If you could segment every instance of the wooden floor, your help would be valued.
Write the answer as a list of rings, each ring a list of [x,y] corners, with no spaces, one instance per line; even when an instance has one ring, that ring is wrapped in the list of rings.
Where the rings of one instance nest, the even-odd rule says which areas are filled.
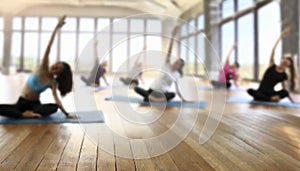
[[[145,126],[131,124],[122,120],[113,112],[114,107],[112,103],[103,100],[104,97],[110,94],[110,90],[106,89],[95,93],[95,97],[98,107],[104,111],[106,123],[98,124],[35,124],[13,125],[0,125],[0,170],[108,170],[181,170],[193,171],[202,170],[282,170],[300,170],[300,119],[299,108],[269,107],[258,105],[227,103],[224,112],[221,122],[212,137],[203,145],[198,144],[199,134],[208,116],[210,107],[199,111],[198,117],[195,127],[182,142],[165,154],[147,159],[128,159],[117,156],[124,150],[130,149],[134,157],[133,144],[121,142],[114,138],[115,133],[132,138],[147,138],[159,135],[170,128],[178,116],[178,108],[169,108],[155,123]],[[25,76],[0,76],[1,89],[0,93],[1,103],[15,101],[18,95],[15,90],[20,88]],[[85,130],[97,128],[97,140],[93,139]],[[246,92],[240,91],[227,92],[227,96],[246,96]],[[184,122],[185,126],[193,123],[188,112],[196,112],[188,109]],[[72,107],[71,98],[67,97],[63,101],[69,111]],[[202,92],[204,99],[212,93],[206,90]],[[136,105],[132,107],[143,111],[147,107]],[[113,154],[104,151],[101,146],[110,149]],[[146,153],[151,151],[150,147]]]

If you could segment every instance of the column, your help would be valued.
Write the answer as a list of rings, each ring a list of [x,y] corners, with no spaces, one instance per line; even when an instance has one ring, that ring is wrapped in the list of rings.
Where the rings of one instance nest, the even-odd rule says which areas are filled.
[[[4,16],[4,39],[3,54],[2,69],[2,73],[6,75],[10,74],[9,73],[10,66],[12,65],[11,54],[11,49],[12,31],[12,16],[8,15]]]

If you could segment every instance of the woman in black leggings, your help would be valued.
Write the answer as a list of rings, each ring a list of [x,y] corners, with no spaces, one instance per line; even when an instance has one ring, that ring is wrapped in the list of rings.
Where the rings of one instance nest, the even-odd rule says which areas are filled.
[[[289,28],[286,28],[282,33],[278,40],[276,42],[272,50],[269,67],[264,74],[263,78],[258,89],[259,90],[249,89],[247,90],[248,94],[252,96],[255,100],[264,101],[270,101],[277,102],[282,99],[286,97],[288,97],[289,98],[291,102],[295,103],[289,93],[286,89],[287,81],[288,77],[285,71],[286,68],[289,68],[290,70],[291,75],[294,75],[295,71],[294,70],[294,66],[292,58],[286,58],[282,59],[280,65],[276,65],[274,61],[275,51],[277,46],[282,38],[286,37],[289,34],[290,30]],[[282,83],[283,89],[279,91],[275,91],[274,88],[278,83]]]
[[[0,115],[9,117],[20,118],[31,118],[36,117],[40,118],[43,117],[48,116],[54,113],[59,109],[69,118],[76,118],[76,115],[70,115],[64,108],[57,94],[57,88],[60,92],[61,96],[64,96],[72,90],[72,74],[70,66],[64,62],[57,62],[51,66],[49,66],[49,56],[52,45],[56,34],[59,30],[64,24],[65,16],[60,19],[51,36],[49,43],[47,47],[41,64],[35,73],[30,75],[16,104],[8,104],[0,105]],[[47,88],[51,88],[54,99],[56,103],[54,104],[41,104],[40,100],[40,94],[46,90]]]

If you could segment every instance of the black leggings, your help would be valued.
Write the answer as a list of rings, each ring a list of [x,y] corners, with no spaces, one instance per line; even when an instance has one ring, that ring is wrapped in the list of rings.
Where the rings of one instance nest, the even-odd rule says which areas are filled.
[[[139,87],[136,87],[134,88],[135,92],[144,97],[144,101],[147,101],[145,102],[149,101],[149,95],[152,93],[154,96],[159,97],[159,96],[162,97],[162,93],[155,91],[151,89],[147,90],[145,90]],[[165,97],[167,101],[168,101],[174,98],[175,97],[175,93],[171,92],[164,92],[163,94]]]
[[[21,118],[23,113],[26,111],[32,111],[35,113],[37,113],[43,116],[48,116],[54,113],[58,110],[58,105],[54,104],[41,104],[41,102],[39,101],[31,101],[24,98],[20,97],[17,102],[16,104],[8,105],[9,104],[0,105],[0,115],[4,116],[17,118]]]
[[[228,90],[231,86],[231,83],[228,81],[227,80],[225,84],[225,82],[211,81],[211,85],[212,83],[213,87],[218,88],[225,88],[225,86]]]
[[[279,96],[281,100],[282,99],[289,96],[289,95],[288,91],[283,89],[284,90],[269,92],[264,92],[259,90],[249,89],[247,91],[249,95],[250,95],[255,99],[253,100],[266,101],[272,101],[271,98],[273,96]]]

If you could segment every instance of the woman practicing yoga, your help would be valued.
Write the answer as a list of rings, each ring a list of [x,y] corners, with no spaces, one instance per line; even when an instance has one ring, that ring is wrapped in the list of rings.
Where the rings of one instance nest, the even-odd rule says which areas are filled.
[[[55,36],[58,31],[64,24],[65,16],[63,16],[58,23],[53,32],[46,50],[41,64],[35,73],[34,73],[29,77],[23,90],[16,104],[10,105],[0,105],[0,115],[11,117],[20,118],[31,118],[36,117],[40,118],[43,117],[48,116],[54,113],[59,109],[69,118],[76,118],[76,115],[70,115],[64,108],[61,102],[58,97],[57,93],[57,89],[59,90],[61,95],[64,96],[71,91],[72,87],[72,73],[69,65],[63,62],[57,62],[49,68],[49,56],[50,52]],[[41,93],[47,89],[51,87],[53,95],[56,104],[41,104],[39,98]]]
[[[81,80],[88,86],[93,86],[97,87],[100,86],[100,78],[102,77],[108,87],[109,84],[108,81],[107,81],[105,73],[106,73],[107,61],[103,61],[103,62],[99,64],[98,52],[97,49],[98,42],[96,39],[94,45],[95,60],[95,64],[93,68],[90,73],[89,77],[87,78],[83,76],[81,76]]]
[[[288,97],[289,98],[291,102],[296,103],[290,95],[288,91],[286,90],[287,86],[287,81],[288,77],[285,71],[286,67],[290,69],[291,76],[292,75],[294,74],[294,67],[292,58],[283,58],[281,61],[280,65],[276,65],[274,61],[275,51],[277,46],[282,38],[286,37],[289,33],[290,32],[290,28],[285,28],[281,35],[276,42],[272,50],[269,67],[265,72],[262,80],[258,89],[259,90],[249,89],[247,90],[248,94],[252,96],[255,100],[266,101],[270,101],[277,102],[282,99],[286,97]],[[283,89],[279,91],[275,91],[274,88],[277,84],[278,83],[282,83],[282,85]]]
[[[121,77],[120,80],[121,81],[126,85],[130,85],[131,87],[135,87],[139,85],[139,78],[141,81],[143,85],[144,83],[144,81],[142,77],[143,71],[142,64],[143,63],[139,62],[141,56],[143,52],[144,51],[146,50],[146,46],[145,46],[142,51],[137,58],[134,65],[130,71],[129,72],[126,78]]]
[[[168,101],[174,98],[176,94],[172,92],[168,92],[170,89],[173,82],[175,82],[175,84],[176,90],[180,98],[184,101],[185,101],[182,96],[179,90],[178,83],[178,81],[179,77],[183,75],[183,71],[182,70],[184,66],[184,60],[180,59],[177,59],[172,65],[170,62],[171,53],[175,36],[178,30],[178,26],[177,28],[176,26],[172,33],[172,39],[171,39],[165,64],[162,72],[159,77],[155,79],[148,90],[145,90],[139,87],[134,88],[135,92],[144,97],[144,101],[148,103],[149,100],[159,102]]]
[[[211,84],[216,88],[225,88],[225,86],[228,90],[230,88],[232,84],[230,81],[233,80],[235,86],[238,87],[238,81],[237,83],[238,77],[238,71],[239,65],[236,61],[234,64],[230,65],[230,57],[233,51],[237,46],[235,43],[230,50],[226,59],[226,60],[225,64],[223,68],[220,72],[219,76],[218,81],[211,81]]]

